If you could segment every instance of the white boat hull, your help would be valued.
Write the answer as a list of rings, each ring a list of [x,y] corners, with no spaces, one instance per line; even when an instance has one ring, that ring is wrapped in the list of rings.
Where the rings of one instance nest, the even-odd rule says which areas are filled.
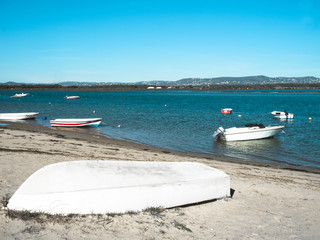
[[[222,140],[229,141],[241,141],[250,140],[263,139],[272,137],[281,132],[284,127],[285,126],[270,126],[268,127],[263,128],[257,127],[250,127],[238,128],[234,127],[234,128],[223,129],[220,136],[219,136]]]
[[[19,188],[9,201],[8,208],[14,210],[26,210],[36,212],[42,212],[54,214],[85,214],[124,213],[130,211],[138,211],[152,207],[160,207],[167,208],[205,201],[230,196],[230,177],[223,172],[200,163],[190,162],[155,162],[84,160],[52,164],[42,168],[30,176]]]
[[[294,114],[290,113],[287,113],[278,111],[274,111],[270,113],[272,114],[274,118],[281,119],[292,119],[294,118]]]
[[[50,125],[53,127],[98,127],[102,120],[102,118],[84,118],[82,119],[58,119],[52,120],[50,121]]]
[[[1,113],[0,116],[0,120],[21,120],[32,119],[36,117],[39,113],[37,112],[27,112],[25,113]]]
[[[221,109],[221,114],[231,114],[233,110],[234,109],[228,108],[224,108],[226,109]]]
[[[69,99],[79,99],[81,97],[77,96],[67,96],[64,98]]]
[[[23,93],[19,94],[16,94],[10,97],[15,98],[19,98],[24,97],[30,94],[28,93]]]

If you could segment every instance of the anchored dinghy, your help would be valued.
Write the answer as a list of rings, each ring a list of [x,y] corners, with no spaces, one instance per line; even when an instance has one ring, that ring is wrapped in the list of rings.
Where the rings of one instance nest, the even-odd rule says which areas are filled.
[[[84,160],[80,161],[63,162],[45,166],[30,176],[19,188],[9,201],[8,208],[14,210],[26,210],[34,212],[44,212],[54,214],[60,214],[123,213],[129,211],[139,211],[151,207],[162,207],[166,208],[184,205],[229,196],[230,192],[230,176],[221,171],[200,163],[190,162],[157,162]]]

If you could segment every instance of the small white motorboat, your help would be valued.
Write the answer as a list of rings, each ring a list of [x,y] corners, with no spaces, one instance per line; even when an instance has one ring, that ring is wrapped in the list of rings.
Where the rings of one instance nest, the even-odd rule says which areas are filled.
[[[211,200],[230,196],[230,176],[224,172],[201,163],[191,162],[164,162],[130,161],[81,160],[75,161],[55,163],[44,167],[34,173],[24,182],[9,200],[7,207],[12,210],[24,210],[34,212],[41,212],[53,214],[90,214],[123,213],[130,211],[139,211],[153,207],[159,207],[168,208]]]
[[[295,114],[289,113],[286,111],[283,112],[279,111],[274,111],[270,113],[275,117],[273,118],[284,119],[293,119],[294,115]]]
[[[36,112],[27,112],[23,113],[1,113],[0,116],[0,120],[20,120],[33,119],[40,113]]]
[[[233,109],[231,108],[223,108],[225,109],[221,109],[221,114],[231,114]]]
[[[28,93],[22,93],[18,94],[18,93],[10,97],[21,98],[19,97],[24,97],[30,94]]]
[[[102,119],[103,118],[79,118],[77,119],[60,119],[50,120],[50,123],[52,127],[96,127],[101,123]]]
[[[77,96],[67,96],[64,98],[69,99],[79,99],[81,97]]]
[[[274,136],[283,130],[284,126],[265,126],[262,124],[258,124],[255,123],[251,124],[246,124],[246,127],[242,127],[240,128],[234,127],[226,129],[222,127],[218,127],[216,131],[214,132],[213,136],[215,140],[222,139],[220,140],[229,141],[236,141],[253,140],[260,139],[269,138]]]

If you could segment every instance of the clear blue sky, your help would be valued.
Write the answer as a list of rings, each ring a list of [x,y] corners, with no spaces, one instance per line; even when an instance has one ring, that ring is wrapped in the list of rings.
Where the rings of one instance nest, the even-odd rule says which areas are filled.
[[[291,77],[311,76],[320,77],[320,0],[219,0],[215,1],[162,0],[128,1],[116,0],[108,1],[56,0],[52,1],[40,0],[0,0],[0,82],[12,81],[30,83],[56,83],[62,81],[119,82],[131,82],[151,80],[177,80],[188,77],[211,77],[264,75],[272,77],[282,76]]]

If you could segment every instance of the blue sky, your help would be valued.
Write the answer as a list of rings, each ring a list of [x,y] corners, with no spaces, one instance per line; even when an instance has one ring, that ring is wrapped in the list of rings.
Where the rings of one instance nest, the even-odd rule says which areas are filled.
[[[272,77],[282,76],[289,77],[315,76],[320,78],[320,1],[316,0],[227,0],[223,1],[183,0],[114,1],[80,0],[46,1],[0,0],[0,82],[12,81],[30,83],[55,83],[63,81],[120,82],[132,82],[154,80],[177,80],[188,77],[196,77],[207,78],[211,77],[264,75]]]

